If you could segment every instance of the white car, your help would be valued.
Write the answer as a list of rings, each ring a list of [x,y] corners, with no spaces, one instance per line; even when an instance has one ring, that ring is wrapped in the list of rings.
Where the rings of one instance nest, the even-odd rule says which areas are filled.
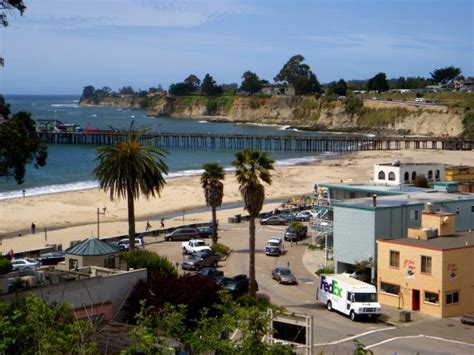
[[[125,239],[121,239],[118,243],[120,250],[129,250],[129,239],[127,238]],[[139,249],[144,248],[144,244],[142,240],[143,239],[135,238],[135,248]]]
[[[196,240],[191,240],[186,242],[182,242],[182,247],[184,255],[185,254],[191,254],[195,252],[206,250],[210,251],[210,247],[202,240],[198,239]]]
[[[33,269],[41,265],[34,259],[26,258],[22,258],[24,259],[13,259],[11,262],[13,272],[14,271],[18,271],[28,269]]]

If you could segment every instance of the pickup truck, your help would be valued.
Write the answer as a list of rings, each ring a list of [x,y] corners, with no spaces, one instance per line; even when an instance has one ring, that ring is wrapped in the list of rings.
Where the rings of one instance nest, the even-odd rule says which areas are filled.
[[[202,251],[196,252],[189,256],[186,260],[181,263],[181,268],[184,270],[198,270],[204,267],[212,266],[213,268],[217,267],[220,257],[212,252],[210,251],[204,250]]]
[[[192,254],[192,253],[205,250],[210,251],[210,247],[202,240],[198,239],[194,239],[184,242],[182,242],[182,246],[183,254]]]

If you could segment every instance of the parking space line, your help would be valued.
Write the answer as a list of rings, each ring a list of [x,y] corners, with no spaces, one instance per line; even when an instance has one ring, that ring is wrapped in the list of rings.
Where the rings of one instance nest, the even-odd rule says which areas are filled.
[[[372,334],[377,332],[386,331],[390,330],[397,329],[396,327],[391,327],[389,328],[382,328],[373,330],[359,334],[346,338],[335,341],[323,343],[313,344],[313,346],[321,346],[334,345],[348,341],[361,337]]]
[[[366,346],[365,345],[365,349],[369,349],[378,346],[382,345],[386,343],[394,341],[403,339],[418,338],[425,338],[454,343],[456,344],[465,345],[469,346],[474,347],[474,344],[465,342],[448,339],[420,334],[419,335],[407,336],[402,336],[390,338],[377,343]]]

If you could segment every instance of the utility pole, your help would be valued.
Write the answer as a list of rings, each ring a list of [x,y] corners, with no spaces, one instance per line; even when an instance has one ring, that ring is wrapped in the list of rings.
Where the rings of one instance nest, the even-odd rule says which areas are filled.
[[[101,238],[100,237],[100,215],[105,215],[107,207],[103,207],[102,210],[102,212],[100,212],[100,208],[97,208],[97,239]]]

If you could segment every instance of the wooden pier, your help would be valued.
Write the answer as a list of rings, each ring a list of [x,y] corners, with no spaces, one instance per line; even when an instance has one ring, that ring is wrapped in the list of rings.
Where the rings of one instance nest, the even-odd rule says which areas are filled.
[[[383,136],[374,137],[343,135],[334,135],[322,136],[308,135],[242,135],[216,134],[178,133],[151,133],[141,137],[142,143],[168,149],[213,149],[223,150],[227,149],[238,150],[253,148],[268,151],[324,152],[322,151],[341,152],[368,150],[432,149],[449,150],[474,150],[474,138],[444,137]],[[39,132],[41,142],[51,144],[78,144],[102,146],[114,144],[126,140],[127,134],[119,132],[76,133]]]

